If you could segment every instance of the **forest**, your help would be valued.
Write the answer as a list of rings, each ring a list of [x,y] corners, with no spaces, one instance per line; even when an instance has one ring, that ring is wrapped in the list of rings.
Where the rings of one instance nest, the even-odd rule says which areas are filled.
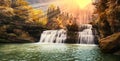
[[[48,8],[48,9],[47,13],[45,13],[40,9],[36,9],[31,6],[30,6],[28,2],[24,0],[0,0],[0,35],[4,35],[2,36],[0,36],[0,42],[14,42],[12,43],[21,42],[35,42],[39,41],[40,35],[43,30],[52,29],[50,30],[55,29],[53,30],[58,29],[67,29],[67,26],[72,26],[72,25],[77,27],[76,20],[73,16],[68,13],[62,12],[61,12],[60,8],[56,6],[51,4]]]

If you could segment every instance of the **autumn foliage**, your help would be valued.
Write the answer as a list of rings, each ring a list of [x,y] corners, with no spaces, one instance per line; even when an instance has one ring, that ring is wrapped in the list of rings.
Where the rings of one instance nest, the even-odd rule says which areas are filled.
[[[0,42],[34,42],[39,40],[40,34],[42,30],[45,26],[47,24],[47,20],[46,16],[42,17],[40,17],[44,15],[44,12],[40,9],[35,9],[28,4],[29,3],[24,0],[0,0],[0,35],[3,35],[1,36],[0,37]]]

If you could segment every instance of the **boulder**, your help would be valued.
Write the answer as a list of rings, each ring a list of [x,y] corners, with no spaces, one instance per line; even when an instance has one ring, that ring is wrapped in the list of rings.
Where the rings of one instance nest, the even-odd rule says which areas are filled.
[[[105,38],[99,40],[99,45],[101,49],[102,52],[107,53],[114,53],[120,51],[120,32],[116,33],[112,35]]]

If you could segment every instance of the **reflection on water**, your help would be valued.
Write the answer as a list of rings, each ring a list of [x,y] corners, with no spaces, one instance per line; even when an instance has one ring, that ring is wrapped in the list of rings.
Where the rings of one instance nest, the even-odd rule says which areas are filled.
[[[77,45],[71,44],[41,44],[37,43],[39,44],[1,44],[0,47],[0,61],[119,61],[119,58],[120,56],[111,55],[109,54],[105,54],[101,53],[98,47],[99,46],[93,45],[89,45],[75,44]]]

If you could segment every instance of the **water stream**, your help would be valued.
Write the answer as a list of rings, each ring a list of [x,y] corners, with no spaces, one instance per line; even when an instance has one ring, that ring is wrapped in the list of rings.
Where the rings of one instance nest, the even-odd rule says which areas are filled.
[[[120,56],[118,56],[110,54],[103,54],[100,50],[97,45],[83,44],[49,44],[51,43],[47,44],[32,43],[30,44],[0,44],[0,61],[120,61]]]
[[[67,31],[62,29],[60,30],[50,30],[44,31],[41,35],[40,39],[40,43],[64,43],[66,41],[68,34],[67,36]],[[78,40],[76,40],[77,42],[77,44],[95,44],[94,40],[95,42],[95,36],[97,35],[94,35],[92,29],[92,25],[88,24],[85,24],[81,25],[79,29],[82,30],[78,32]]]

